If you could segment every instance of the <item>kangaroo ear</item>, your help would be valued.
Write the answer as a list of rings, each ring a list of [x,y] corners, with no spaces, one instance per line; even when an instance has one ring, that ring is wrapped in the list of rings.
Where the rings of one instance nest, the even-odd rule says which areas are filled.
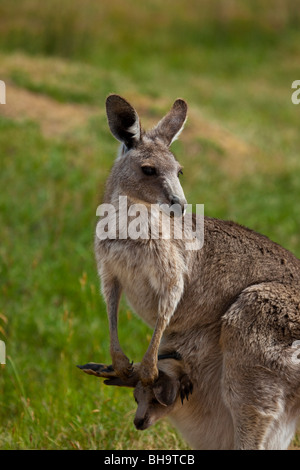
[[[178,99],[174,102],[173,106],[167,115],[159,122],[154,130],[156,135],[168,146],[170,146],[173,141],[177,139],[183,129],[185,122],[187,118],[187,104],[183,99]]]
[[[125,144],[128,149],[132,148],[140,139],[141,131],[139,118],[134,108],[124,99],[118,95],[112,94],[106,99],[106,109],[109,127],[112,133],[116,139]]]
[[[159,403],[165,406],[169,406],[173,404],[176,400],[180,385],[179,380],[173,379],[166,374],[160,371],[159,377],[153,386],[153,392],[155,396]]]

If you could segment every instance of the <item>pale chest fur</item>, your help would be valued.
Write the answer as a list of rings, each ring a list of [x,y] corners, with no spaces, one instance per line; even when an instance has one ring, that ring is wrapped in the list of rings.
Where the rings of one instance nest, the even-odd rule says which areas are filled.
[[[137,315],[141,317],[150,327],[154,327],[156,321],[159,303],[169,293],[171,284],[175,282],[176,278],[184,276],[186,267],[178,249],[170,243],[164,243],[164,240],[155,241],[151,240],[147,243],[139,243],[128,240],[124,241],[120,240],[104,240],[106,241],[96,242],[96,255],[99,274],[101,279],[108,275],[112,278],[116,278],[120,284],[128,302]]]

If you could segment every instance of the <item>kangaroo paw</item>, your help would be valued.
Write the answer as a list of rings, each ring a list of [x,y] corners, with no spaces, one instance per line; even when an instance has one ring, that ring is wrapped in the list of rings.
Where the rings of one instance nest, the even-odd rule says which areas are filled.
[[[100,363],[86,363],[88,364],[81,365],[77,365],[78,368],[82,370],[86,373],[90,375],[94,375],[98,377],[111,378],[116,377],[116,373],[114,370],[112,365],[108,365]]]

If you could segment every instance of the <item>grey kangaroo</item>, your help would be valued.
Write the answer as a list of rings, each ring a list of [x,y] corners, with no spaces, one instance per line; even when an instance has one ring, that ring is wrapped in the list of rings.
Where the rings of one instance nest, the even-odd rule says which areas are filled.
[[[193,396],[180,420],[188,421],[198,438],[194,439],[198,448],[273,449],[286,449],[294,435],[300,410],[300,361],[295,354],[295,341],[300,339],[300,262],[293,254],[264,236],[232,222],[204,217],[204,244],[200,250],[187,250],[183,239],[153,239],[95,238],[95,249],[102,289],[108,312],[112,366],[118,377],[124,381],[129,380],[134,368],[122,350],[119,342],[117,327],[119,299],[123,291],[133,309],[154,331],[148,348],[139,366],[139,377],[142,387],[153,387],[159,376],[157,361],[158,353],[173,350],[182,356],[186,373],[194,386]],[[184,213],[186,201],[179,179],[181,167],[169,148],[182,129],[187,115],[187,104],[178,98],[169,112],[152,130],[145,132],[142,128],[136,111],[126,100],[117,95],[110,95],[106,102],[108,122],[111,132],[122,145],[107,182],[104,202],[113,204],[118,212],[118,196],[127,196],[127,209],[138,202],[150,209],[151,204],[178,204]]]

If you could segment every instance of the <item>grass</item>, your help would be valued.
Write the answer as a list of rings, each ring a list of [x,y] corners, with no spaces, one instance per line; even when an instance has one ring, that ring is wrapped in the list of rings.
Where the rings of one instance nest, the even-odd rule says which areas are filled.
[[[186,445],[168,423],[163,421],[141,434],[133,427],[134,405],[131,391],[105,387],[96,378],[83,375],[74,365],[90,361],[110,362],[106,310],[100,294],[93,252],[93,241],[96,209],[118,146],[108,131],[104,110],[104,100],[108,93],[116,92],[128,98],[137,108],[145,125],[150,126],[164,114],[178,96],[185,98],[190,104],[189,120],[180,140],[173,145],[174,152],[185,168],[182,183],[189,203],[204,203],[206,215],[235,220],[265,234],[300,256],[299,190],[299,108],[291,103],[291,83],[299,77],[299,21],[294,2],[260,2],[260,16],[256,15],[257,2],[231,2],[231,8],[219,8],[219,2],[203,2],[201,12],[195,0],[188,10],[180,0],[170,3],[151,0],[147,7],[131,0],[131,10],[122,2],[96,2],[88,0],[84,9],[79,1],[67,2],[58,10],[56,0],[42,6],[35,0],[25,0],[17,5],[0,0],[1,25],[0,30],[0,78],[7,83],[7,104],[0,107],[0,207],[1,221],[0,268],[0,339],[6,342],[7,364],[0,370],[0,449],[187,449]],[[139,361],[147,347],[151,331],[131,313],[123,299],[120,312],[120,341],[130,358]],[[292,444],[299,449],[299,435]]]

